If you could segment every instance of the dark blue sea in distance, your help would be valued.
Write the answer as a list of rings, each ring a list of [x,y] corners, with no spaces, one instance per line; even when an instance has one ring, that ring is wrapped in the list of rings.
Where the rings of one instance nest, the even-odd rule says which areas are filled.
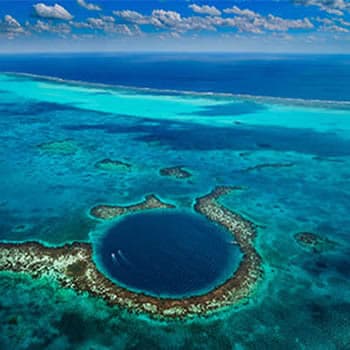
[[[263,96],[346,101],[350,101],[350,55],[324,55],[236,54],[164,54],[139,54],[58,54],[24,55],[4,55],[0,57],[0,71],[24,72],[90,82],[162,89],[183,90],[203,92],[217,92]]]
[[[179,212],[173,213],[152,212],[130,215],[120,221],[110,229],[102,240],[98,254],[104,269],[111,277],[131,288],[154,295],[174,297],[199,294],[220,284],[230,277],[238,265],[240,258],[240,252],[237,246],[232,243],[232,235],[220,227],[208,221],[199,215]]]

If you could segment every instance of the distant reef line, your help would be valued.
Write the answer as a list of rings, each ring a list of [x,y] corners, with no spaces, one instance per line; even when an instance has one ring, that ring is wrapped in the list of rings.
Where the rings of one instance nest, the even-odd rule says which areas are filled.
[[[221,97],[228,102],[233,99],[237,99],[245,101],[249,101],[261,103],[267,103],[281,105],[288,105],[304,107],[331,108],[350,110],[350,101],[342,100],[344,101],[330,100],[308,99],[283,97],[256,95],[227,93],[225,92],[201,91],[182,90],[170,89],[160,89],[148,87],[141,87],[125,85],[100,83],[69,79],[52,76],[21,72],[0,72],[0,74],[10,76],[25,77],[45,81],[70,85],[115,90],[125,90],[143,93],[165,94],[174,95],[174,94],[188,96],[188,95],[211,98]]]

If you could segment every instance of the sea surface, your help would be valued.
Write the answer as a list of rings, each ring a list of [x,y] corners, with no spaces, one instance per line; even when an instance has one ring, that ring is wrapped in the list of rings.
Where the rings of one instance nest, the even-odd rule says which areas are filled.
[[[263,260],[264,279],[247,304],[195,320],[162,322],[107,306],[101,300],[60,288],[48,279],[33,280],[22,274],[0,273],[0,349],[235,349],[308,349],[327,350],[350,349],[350,56],[212,55],[107,55],[29,55],[0,57],[0,200],[0,241],[36,241],[51,245],[74,241],[89,241],[97,248],[110,227],[88,215],[91,208],[102,203],[125,205],[138,202],[151,193],[177,206],[178,210],[193,213],[193,200],[209,192],[217,185],[242,186],[242,190],[233,192],[221,200],[224,205],[258,225],[257,248]],[[303,231],[316,233],[336,242],[332,249],[319,253],[306,250],[296,243],[293,235]],[[160,175],[161,168],[183,165],[193,175],[189,178],[177,179]],[[106,158],[132,165],[127,169],[101,169],[95,165]]]
[[[108,53],[100,54],[87,53],[83,54],[40,54],[4,55],[0,56],[0,71],[23,72],[37,74],[87,82],[150,88],[204,92],[214,92],[293,98],[331,100],[350,100],[350,55],[293,55],[271,54],[172,54],[160,53],[136,54],[117,54]]]

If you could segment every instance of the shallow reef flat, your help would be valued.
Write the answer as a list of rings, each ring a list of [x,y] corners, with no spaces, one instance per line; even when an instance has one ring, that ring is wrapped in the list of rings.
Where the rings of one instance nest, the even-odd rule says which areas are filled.
[[[106,220],[115,218],[122,215],[134,212],[153,209],[166,209],[176,207],[172,204],[169,204],[162,201],[152,194],[147,195],[143,201],[139,203],[126,206],[108,205],[100,205],[93,207],[90,211],[91,216],[96,218]]]
[[[93,250],[90,243],[73,243],[58,247],[47,247],[39,243],[32,242],[22,243],[1,243],[0,248],[0,271],[25,272],[36,278],[43,276],[49,276],[55,279],[63,287],[71,288],[79,292],[87,292],[91,295],[102,298],[110,305],[117,305],[138,313],[145,313],[153,317],[163,319],[192,317],[196,315],[205,315],[228,306],[236,305],[246,300],[253,292],[257,283],[262,277],[262,261],[254,246],[256,230],[254,225],[239,215],[227,209],[216,201],[220,197],[236,189],[235,187],[218,187],[207,195],[196,199],[195,210],[209,219],[224,227],[232,234],[235,241],[244,254],[237,270],[226,282],[205,294],[193,297],[178,299],[171,299],[154,297],[134,292],[119,286],[99,271],[93,259]],[[123,214],[143,210],[149,208],[143,204],[123,208]],[[101,216],[107,219],[111,217],[110,213]],[[154,196],[150,200],[154,205]]]
[[[41,151],[49,154],[58,155],[71,155],[76,153],[79,149],[78,145],[73,141],[71,140],[64,140],[60,141],[54,141],[43,143],[38,145],[38,147]]]
[[[270,163],[260,164],[253,166],[247,168],[242,171],[248,172],[253,171],[260,170],[268,168],[276,169],[277,168],[287,168],[295,166],[295,164],[290,162],[291,163]]]
[[[107,158],[104,159],[99,161],[95,163],[95,168],[102,170],[109,171],[128,170],[130,170],[132,166],[131,164],[118,160],[114,160]]]
[[[325,252],[331,250],[336,247],[336,242],[333,241],[327,238],[315,233],[307,232],[299,232],[294,235],[294,237],[297,243],[304,249],[311,252],[318,253]]]
[[[172,177],[178,179],[184,179],[189,178],[193,175],[187,170],[183,169],[185,167],[181,166],[175,166],[173,167],[169,167],[160,169],[160,175],[163,176],[167,176]]]

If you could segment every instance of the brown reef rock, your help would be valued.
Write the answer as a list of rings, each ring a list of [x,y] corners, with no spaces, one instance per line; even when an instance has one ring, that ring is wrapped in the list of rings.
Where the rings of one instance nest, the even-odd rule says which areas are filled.
[[[134,212],[146,210],[151,209],[160,209],[175,208],[174,205],[163,202],[154,195],[152,194],[146,196],[144,201],[139,203],[127,206],[102,205],[99,205],[91,209],[90,214],[91,215],[96,218],[106,220],[115,218],[119,216]]]
[[[160,171],[160,175],[163,176],[167,176],[172,177],[178,179],[185,179],[191,177],[192,175],[189,171],[182,169],[185,167],[181,166],[173,166],[175,167],[170,167],[161,169]]]
[[[294,237],[297,243],[303,248],[308,251],[316,253],[319,253],[330,250],[334,248],[336,244],[334,241],[332,241],[325,237],[323,237],[317,234],[309,232],[300,232],[296,234],[295,233]]]

